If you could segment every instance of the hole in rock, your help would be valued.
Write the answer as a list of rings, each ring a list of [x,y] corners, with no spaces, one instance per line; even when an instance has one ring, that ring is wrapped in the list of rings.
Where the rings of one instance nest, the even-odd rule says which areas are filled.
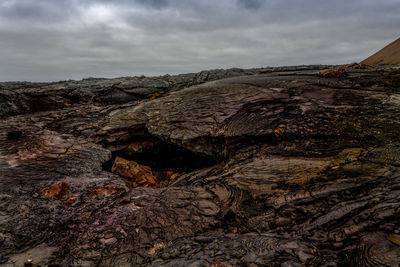
[[[20,139],[21,138],[23,134],[22,131],[18,130],[12,130],[14,131],[9,131],[7,134],[7,138],[10,140]]]
[[[225,232],[230,233],[235,233],[239,231],[243,231],[240,221],[236,215],[233,211],[228,211],[222,218],[221,223],[220,221],[220,226]]]
[[[175,144],[165,142],[157,138],[149,136],[143,137],[136,137],[122,144],[114,143],[105,147],[113,151],[111,160],[103,164],[103,169],[117,174],[121,176],[130,188],[141,186],[146,187],[163,187],[174,181],[183,174],[214,165],[219,163],[221,159],[201,153],[196,153]]]

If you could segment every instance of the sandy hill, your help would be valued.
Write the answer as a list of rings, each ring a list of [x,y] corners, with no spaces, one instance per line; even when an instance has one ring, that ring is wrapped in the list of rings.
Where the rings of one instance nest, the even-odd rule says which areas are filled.
[[[391,43],[376,53],[369,57],[360,63],[367,64],[400,64],[400,38],[395,41]]]

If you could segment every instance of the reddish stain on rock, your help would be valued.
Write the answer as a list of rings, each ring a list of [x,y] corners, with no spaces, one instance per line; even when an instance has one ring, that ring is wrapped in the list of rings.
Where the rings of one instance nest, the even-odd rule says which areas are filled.
[[[44,199],[50,199],[57,200],[61,199],[67,195],[68,195],[69,191],[69,186],[68,184],[64,182],[60,182],[59,184],[48,187],[43,189],[40,196]]]
[[[139,186],[148,187],[156,187],[156,178],[153,174],[150,167],[139,164],[133,161],[131,161],[118,157],[116,157],[115,161],[112,167],[112,172],[116,173],[124,177],[126,182],[129,187],[135,187]]]
[[[343,77],[347,75],[346,71],[342,68],[337,69],[339,70],[333,70],[327,69],[321,70],[318,75],[319,76],[325,78],[338,78]]]
[[[149,99],[150,101],[155,99],[159,97],[161,95],[157,92],[155,92]]]
[[[116,185],[107,185],[103,187],[100,187],[92,191],[93,194],[98,195],[103,195],[108,196],[112,195],[117,194],[124,190],[124,188]]]
[[[278,137],[282,137],[283,135],[282,129],[281,131],[278,127],[278,129],[275,129],[274,132],[275,136]]]
[[[65,205],[71,205],[75,204],[78,200],[76,197],[72,196],[70,196],[67,200],[62,203]]]

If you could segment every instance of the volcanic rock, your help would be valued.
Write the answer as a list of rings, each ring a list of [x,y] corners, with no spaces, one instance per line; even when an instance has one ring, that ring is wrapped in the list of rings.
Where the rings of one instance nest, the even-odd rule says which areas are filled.
[[[357,266],[398,266],[400,262],[399,232],[400,212],[400,88],[398,70],[379,66],[371,68],[356,64],[342,67],[347,75],[336,75],[338,66],[302,66],[243,70],[239,69],[207,71],[195,74],[155,77],[130,77],[114,79],[90,79],[52,83],[0,83],[0,208],[0,264],[11,267],[26,264],[48,266]],[[334,71],[335,75],[320,75],[326,69]]]
[[[64,182],[60,182],[59,184],[51,186],[42,190],[41,197],[41,198],[46,199],[60,199],[66,196],[69,192],[69,186],[68,184]]]
[[[133,187],[140,186],[156,186],[156,177],[154,177],[150,167],[141,165],[133,161],[129,161],[120,157],[116,157],[115,161],[112,167],[111,171],[120,175],[128,179],[127,181],[129,185]]]

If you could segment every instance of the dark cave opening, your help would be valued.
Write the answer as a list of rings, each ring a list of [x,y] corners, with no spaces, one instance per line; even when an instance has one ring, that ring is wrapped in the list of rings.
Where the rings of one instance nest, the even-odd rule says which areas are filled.
[[[222,159],[216,156],[212,156],[202,153],[197,153],[172,143],[166,142],[160,139],[149,135],[137,136],[121,143],[116,142],[105,146],[112,151],[112,155],[111,159],[103,164],[103,169],[120,175],[130,187],[144,186],[147,187],[162,187],[166,186],[172,181],[183,174],[215,165],[220,163]]]

